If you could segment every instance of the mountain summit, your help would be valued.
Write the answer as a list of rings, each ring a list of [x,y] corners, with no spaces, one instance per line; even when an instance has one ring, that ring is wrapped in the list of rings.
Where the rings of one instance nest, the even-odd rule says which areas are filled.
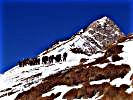
[[[70,100],[75,99],[106,100],[114,100],[120,98],[120,100],[125,100],[124,98],[128,98],[127,100],[132,100],[133,96],[133,90],[132,86],[133,74],[132,52],[133,48],[131,46],[133,43],[133,36],[132,34],[126,37],[123,32],[121,32],[117,25],[110,19],[106,17],[97,20],[91,23],[87,28],[83,29],[69,39],[65,41],[61,41],[57,43],[47,50],[41,53],[35,58],[31,58],[25,59],[19,63],[13,68],[9,70],[0,76],[0,100],[49,100],[58,99],[56,100],[66,99]]]
[[[52,52],[60,53],[68,51],[70,51],[71,48],[72,50],[76,48],[77,48],[83,52],[84,54],[91,55],[95,53],[103,51],[106,47],[107,46],[113,43],[118,41],[119,37],[124,36],[124,33],[120,31],[120,30],[116,24],[110,19],[106,17],[104,17],[91,23],[87,28],[83,29],[82,29],[78,32],[77,33],[77,34],[73,36],[68,40],[61,42],[59,42],[56,44],[51,48],[45,51],[38,56],[40,56],[46,54],[48,54],[49,51],[51,55]]]

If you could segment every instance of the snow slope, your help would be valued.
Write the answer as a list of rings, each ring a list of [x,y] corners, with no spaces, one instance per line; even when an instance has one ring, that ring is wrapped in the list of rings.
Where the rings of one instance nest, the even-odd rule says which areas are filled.
[[[124,46],[122,50],[124,51],[118,55],[121,57],[123,57],[123,59],[118,61],[113,62],[110,57],[107,58],[111,61],[110,62],[102,64],[98,64],[94,65],[94,67],[97,66],[101,68],[105,68],[107,64],[121,65],[124,64],[130,65],[131,70],[123,77],[125,78],[117,78],[111,81],[109,80],[111,79],[105,79],[94,81],[92,81],[88,84],[93,85],[98,84],[102,84],[106,82],[115,87],[119,87],[124,84],[128,85],[129,86],[131,87],[127,89],[126,90],[125,92],[129,94],[132,93],[133,93],[132,80],[130,80],[130,79],[133,74],[133,60],[132,62],[133,56],[132,57],[133,51],[133,46],[132,48],[133,43],[133,39],[127,39],[125,42],[117,44],[118,45],[122,45]],[[42,97],[49,96],[53,93],[55,94],[59,92],[62,92],[62,94],[58,97],[55,99],[60,100],[63,98],[64,93],[68,93],[66,92],[72,89],[73,89],[77,88],[76,89],[81,88],[81,85],[83,84],[79,84],[79,86],[68,86],[64,85],[56,86],[50,91],[46,93],[42,94]],[[86,62],[90,62],[95,60],[95,58],[99,58],[99,57],[103,56],[100,52],[99,54],[95,54],[88,58],[92,58],[91,57],[93,58],[89,60]],[[100,95],[99,97],[98,91],[97,93],[94,97],[86,99],[89,100],[98,100],[105,95]]]
[[[2,90],[8,88],[13,88],[10,91],[14,92],[17,91],[16,95],[10,99],[8,99],[9,100],[13,100],[17,94],[27,90],[34,86],[35,86],[40,83],[42,79],[52,74],[54,74],[58,72],[59,71],[64,70],[70,68],[75,65],[79,64],[79,62],[82,57],[87,58],[87,56],[82,54],[73,54],[70,52],[69,51],[67,60],[66,62],[54,63],[50,65],[49,64],[45,65],[39,65],[31,66],[19,67],[17,66],[15,67],[11,70],[10,70],[0,77],[0,83],[2,83],[2,85],[0,85],[0,90]],[[30,79],[31,76],[38,74],[39,73],[43,73],[38,77],[34,77]],[[14,87],[12,86],[19,84],[19,83],[23,83],[21,85]],[[8,94],[6,99],[6,97],[5,98],[5,99],[4,98],[0,98],[2,100],[8,100],[7,99],[8,98]],[[0,95],[7,93],[8,92],[0,92]],[[28,80],[28,83],[34,83],[29,86],[27,83]],[[26,78],[30,77],[29,78],[29,79]],[[25,79],[27,80],[24,80]]]
[[[119,87],[123,84],[126,84],[130,86],[130,88],[129,88],[124,92],[131,93],[133,92],[133,87],[131,86],[132,82],[132,80],[130,80],[131,76],[133,73],[133,60],[132,62],[133,56],[132,57],[133,51],[133,46],[132,48],[133,43],[133,39],[129,40],[126,40],[125,42],[117,44],[119,45],[123,45],[124,46],[123,48],[123,52],[118,55],[121,57],[123,57],[123,60],[118,61],[114,62],[110,61],[109,63],[99,64],[94,65],[97,66],[101,68],[107,67],[105,66],[110,63],[111,64],[119,65],[123,64],[127,64],[130,65],[131,69],[131,71],[128,71],[130,72],[126,74],[124,78],[117,78],[111,81],[109,80],[111,79],[104,79],[96,81],[92,81],[91,80],[90,85],[99,84],[101,84],[105,82],[109,82],[110,84],[114,86]],[[97,99],[91,99],[94,100],[99,100]],[[93,56],[95,56],[94,54]]]

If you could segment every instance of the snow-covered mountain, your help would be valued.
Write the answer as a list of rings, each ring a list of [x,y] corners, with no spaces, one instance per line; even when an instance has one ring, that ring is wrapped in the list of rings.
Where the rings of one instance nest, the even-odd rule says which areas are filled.
[[[110,43],[115,42],[119,39],[118,38],[124,35],[120,30],[116,24],[114,24],[114,22],[105,16],[106,17],[100,18],[102,19],[97,20],[90,24],[87,28],[83,29],[81,29],[78,33],[73,36],[68,40],[60,42],[56,43],[58,44],[53,45],[53,47],[41,53],[39,56],[42,56],[43,54],[47,55],[62,53],[67,51],[71,51],[69,50],[73,48],[78,48],[83,49],[81,50],[85,53],[83,54],[91,55],[100,51],[104,50],[108,44],[112,44]]]
[[[110,87],[115,85],[118,87],[122,84],[126,84],[131,87],[126,91],[128,93],[132,91],[131,82],[130,78],[133,72],[132,69],[132,50],[133,48],[129,45],[132,45],[133,43],[132,35],[125,37],[118,27],[113,21],[106,17],[103,17],[89,25],[87,28],[83,29],[73,36],[68,40],[59,42],[43,52],[36,57],[40,59],[40,64],[31,66],[27,65],[23,67],[19,67],[19,65],[17,65],[0,76],[0,100],[50,100],[55,99],[60,100],[63,98],[71,99],[76,98],[89,98],[93,99],[104,98],[104,92],[100,90],[101,85],[96,85],[104,82],[108,82],[102,89],[106,86]],[[47,56],[62,54],[67,51],[67,57],[66,61],[64,61],[49,63],[46,64],[42,63],[42,57]],[[85,88],[89,90],[92,86],[96,92],[91,96],[81,93],[87,90],[81,91]],[[99,87],[99,90],[95,90],[95,87]],[[123,43],[117,43],[121,41]],[[77,96],[78,92],[80,96]],[[122,76],[126,76],[124,78]],[[118,77],[122,77],[122,79],[120,78]]]

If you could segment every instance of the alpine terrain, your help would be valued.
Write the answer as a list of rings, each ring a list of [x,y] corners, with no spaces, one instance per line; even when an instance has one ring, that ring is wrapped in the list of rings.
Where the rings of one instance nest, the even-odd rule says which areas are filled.
[[[132,54],[133,50],[133,34],[126,36],[113,21],[106,16],[93,22],[87,27],[82,29],[78,32],[69,39],[65,41],[60,41],[48,49],[38,55],[34,58],[27,58],[22,61],[19,61],[17,65],[0,76],[0,100],[60,100],[64,99],[71,100],[75,99],[100,100],[133,100],[133,58]]]

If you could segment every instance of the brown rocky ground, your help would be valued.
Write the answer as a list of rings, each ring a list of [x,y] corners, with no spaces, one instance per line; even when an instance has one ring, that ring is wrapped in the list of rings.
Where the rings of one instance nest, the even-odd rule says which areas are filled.
[[[43,93],[47,92],[55,86],[60,85],[66,85],[70,86],[77,85],[81,83],[88,82],[88,85],[90,81],[98,80],[103,79],[108,79],[112,80],[119,77],[123,78],[130,70],[130,66],[128,65],[116,65],[118,66],[114,65],[110,64],[111,65],[106,65],[108,66],[102,69],[98,67],[89,66],[88,69],[86,65],[85,66],[81,65],[77,66],[76,67],[69,70],[65,73],[61,74],[62,73],[58,73],[54,75],[48,77],[44,79],[44,81],[36,87],[34,87],[28,91],[22,93],[18,95],[19,96],[15,99],[18,100],[37,100],[38,96],[40,99],[40,97]],[[51,96],[54,97],[56,96]],[[47,100],[46,98],[45,100]],[[75,99],[75,96],[74,97]]]

